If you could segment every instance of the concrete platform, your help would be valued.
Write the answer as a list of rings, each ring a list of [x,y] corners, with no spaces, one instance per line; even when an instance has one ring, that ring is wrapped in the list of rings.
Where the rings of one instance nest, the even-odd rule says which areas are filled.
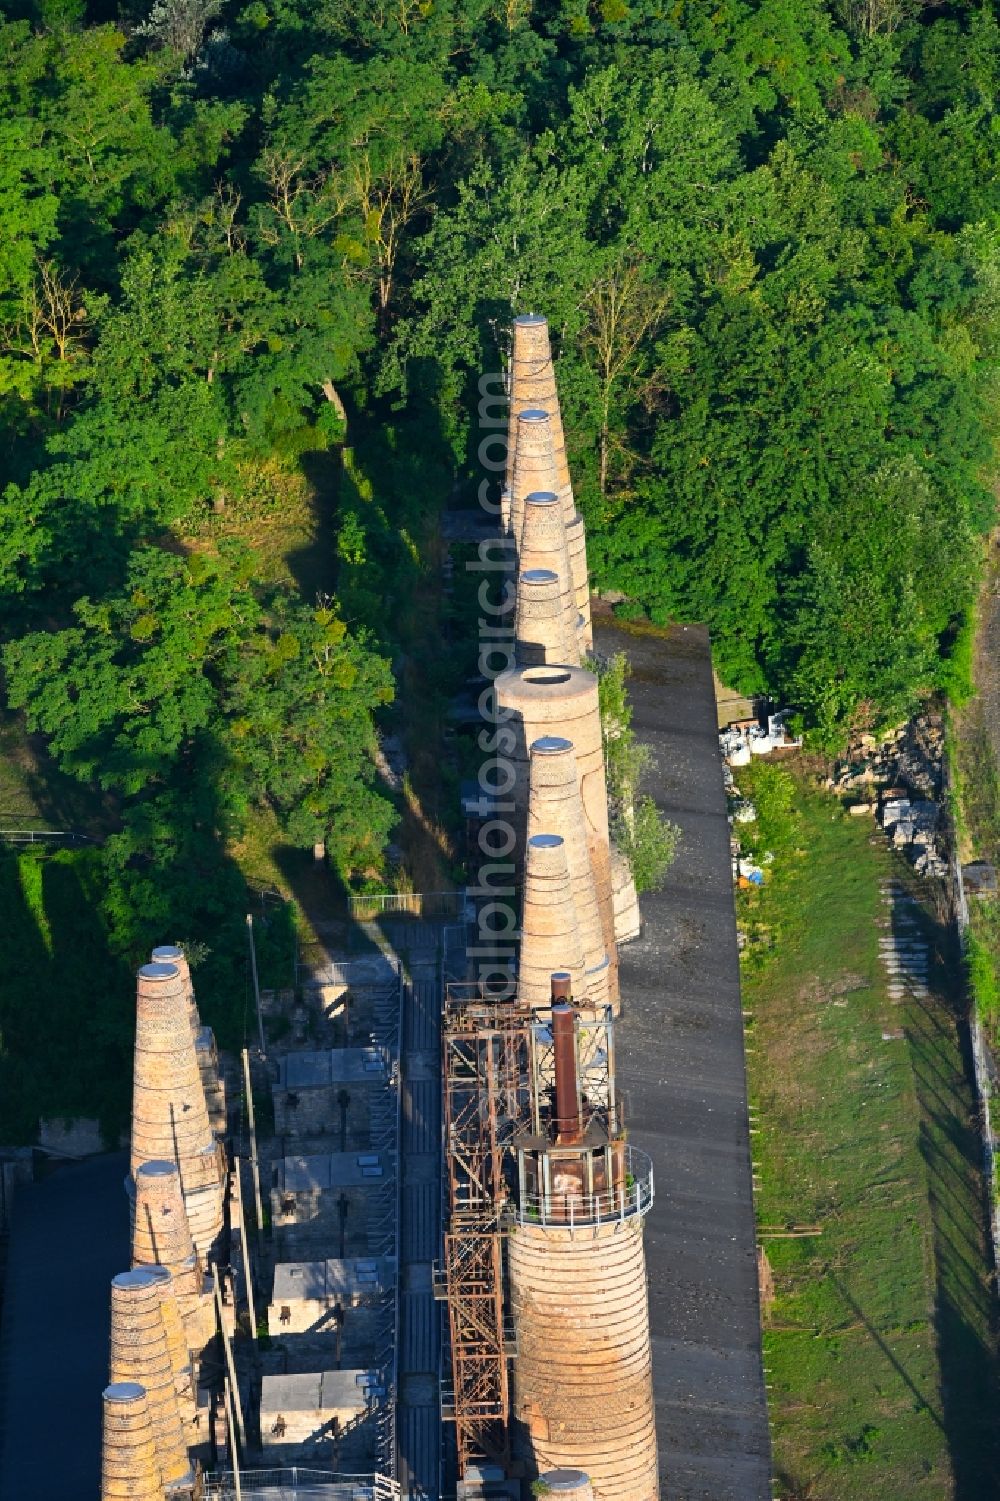
[[[395,1267],[391,1258],[372,1257],[347,1259],[329,1258],[315,1262],[279,1263],[274,1267],[273,1302],[291,1299],[307,1299],[330,1306],[339,1303],[346,1307],[381,1294],[395,1284]]]
[[[644,933],[620,953],[624,1021],[618,1030],[618,1081],[626,1096],[630,1140],[653,1157],[656,1195],[645,1229],[661,1491],[671,1501],[770,1501],[770,1450],[762,1363],[742,1023],[729,841],[708,637],[703,628],[674,629],[667,638],[638,635],[596,618],[596,648],[603,655],[625,650],[633,664],[630,692],[636,735],[654,751],[647,789],[684,835],[663,891],[641,897]]]
[[[304,1090],[356,1082],[382,1082],[387,1076],[386,1060],[378,1048],[342,1048],[288,1053],[279,1060],[279,1087],[291,1090]]]
[[[331,1318],[339,1308],[346,1319],[345,1330],[352,1333],[360,1318],[361,1305],[375,1306],[395,1285],[396,1275],[393,1259],[372,1257],[347,1259],[331,1258],[309,1262],[280,1262],[275,1266],[272,1297],[268,1310],[268,1327],[272,1336],[329,1331],[334,1327]]]
[[[371,1151],[287,1156],[278,1164],[276,1176],[278,1190],[287,1193],[310,1193],[340,1188],[359,1187],[385,1180],[388,1175],[387,1168],[380,1153]]]
[[[379,1386],[377,1373],[360,1369],[318,1371],[309,1373],[263,1376],[261,1387],[260,1412],[261,1439],[265,1452],[280,1460],[324,1452],[342,1431],[358,1421],[367,1411],[371,1397],[384,1394]]]

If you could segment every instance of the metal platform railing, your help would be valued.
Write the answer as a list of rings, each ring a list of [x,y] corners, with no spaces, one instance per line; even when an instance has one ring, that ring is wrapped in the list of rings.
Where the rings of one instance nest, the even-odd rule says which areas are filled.
[[[654,1200],[654,1189],[652,1163],[648,1155],[635,1147],[625,1146],[625,1175],[621,1183],[609,1190],[595,1194],[567,1191],[523,1195],[519,1203],[510,1203],[505,1210],[505,1218],[518,1224],[568,1229],[612,1223],[647,1214]]]
[[[419,893],[412,892],[391,893],[355,894],[349,897],[351,917],[359,921],[369,920],[377,916],[396,914],[411,916],[417,918],[450,918],[461,917],[465,911],[467,899],[463,890],[441,892]]]
[[[382,1474],[347,1475],[299,1466],[240,1471],[240,1492],[243,1498],[265,1497],[270,1501],[287,1496],[299,1501],[353,1501],[399,1501],[400,1489],[394,1480]],[[208,1472],[203,1477],[203,1501],[233,1501],[237,1493],[233,1471]]]
[[[61,843],[73,845],[95,843],[94,839],[90,836],[71,830],[55,830],[24,828],[16,829],[0,829],[0,843],[20,845],[28,845],[48,843]]]

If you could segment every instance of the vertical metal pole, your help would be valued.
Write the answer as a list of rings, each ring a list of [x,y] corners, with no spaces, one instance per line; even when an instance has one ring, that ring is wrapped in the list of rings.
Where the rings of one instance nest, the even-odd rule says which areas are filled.
[[[251,1335],[256,1352],[257,1328],[251,1266],[243,1205],[243,1195],[239,1159],[237,1159],[235,1166],[238,1192],[237,1197],[243,1263],[251,1325]]]
[[[237,1429],[240,1445],[245,1448],[245,1432],[241,1399],[237,1382],[232,1351],[225,1327],[225,1318],[217,1265],[213,1264],[212,1273],[217,1313],[232,1393],[237,1422]]]
[[[264,1228],[254,1111],[248,1049],[244,1048],[242,1054],[250,1136],[251,1163],[254,1187],[258,1237],[263,1237]]]
[[[232,1464],[234,1486],[236,1501],[242,1501],[242,1496],[238,1457],[236,1447],[235,1439],[233,1405],[229,1379],[227,1375],[224,1381],[224,1391],[230,1435],[230,1452]]]
[[[540,1111],[540,1092],[538,1086],[539,1067],[537,1053],[537,1043],[535,1027],[529,1023],[528,1029],[530,1078],[528,1082],[530,1093],[530,1105],[532,1117],[532,1128],[535,1135],[541,1134]]]
[[[609,1129],[614,1130],[619,1129],[618,1108],[616,1096],[616,1071],[614,1026],[610,1019],[610,1010],[605,1015],[604,1030],[606,1057]]]
[[[253,914],[247,913],[246,919],[257,1019],[259,1047],[262,1058],[266,1056],[266,1049],[261,1007],[261,1003],[253,929]]]

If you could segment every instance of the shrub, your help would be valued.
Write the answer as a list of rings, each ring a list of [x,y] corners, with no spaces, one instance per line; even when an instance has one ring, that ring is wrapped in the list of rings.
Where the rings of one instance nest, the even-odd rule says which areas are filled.
[[[952,640],[948,654],[941,663],[938,673],[938,683],[953,705],[960,708],[965,705],[974,694],[973,665],[975,634],[975,619],[973,610],[970,606],[963,613]]]
[[[638,741],[631,727],[631,713],[626,684],[630,668],[627,656],[620,652],[608,661],[598,664],[599,692],[611,830],[616,844],[629,863],[638,893],[660,888],[676,853],[680,830],[660,813],[652,797],[638,794],[637,790],[643,773],[650,765],[651,755],[648,747]]]
[[[634,600],[624,600],[612,606],[614,617],[627,622],[643,621],[647,618],[646,611],[642,604]]]
[[[661,814],[651,795],[641,795],[635,801],[631,822],[622,817],[614,823],[615,843],[628,860],[638,893],[660,889],[676,855],[681,833],[680,827]]]

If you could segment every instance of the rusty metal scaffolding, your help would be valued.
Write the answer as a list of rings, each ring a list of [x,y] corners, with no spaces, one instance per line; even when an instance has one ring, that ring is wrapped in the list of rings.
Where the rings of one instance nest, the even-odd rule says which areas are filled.
[[[500,1235],[464,1223],[444,1236],[445,1265],[454,1398],[451,1415],[455,1421],[459,1469],[464,1477],[470,1464],[485,1461],[505,1465],[509,1457],[508,1420],[509,1401],[505,1342]]]
[[[610,1138],[621,1127],[620,1112],[616,1099],[614,1021],[610,1006],[600,1007],[598,1014],[578,1015],[575,1026],[577,1067],[578,1107],[582,1118],[600,1121]],[[531,1130],[538,1136],[545,1130],[555,1086],[555,1074],[551,1012],[546,1009],[535,1009],[528,1027],[532,1117]]]
[[[449,1317],[458,1463],[463,1477],[471,1464],[485,1462],[506,1465],[509,1459],[508,1354],[505,1337],[500,1215],[508,1198],[514,1137],[530,1118],[528,1018],[518,1013],[513,1001],[485,1002],[462,987],[452,987],[447,998],[443,1039],[446,1147],[449,1190],[449,1226],[445,1238],[445,1280]]]

